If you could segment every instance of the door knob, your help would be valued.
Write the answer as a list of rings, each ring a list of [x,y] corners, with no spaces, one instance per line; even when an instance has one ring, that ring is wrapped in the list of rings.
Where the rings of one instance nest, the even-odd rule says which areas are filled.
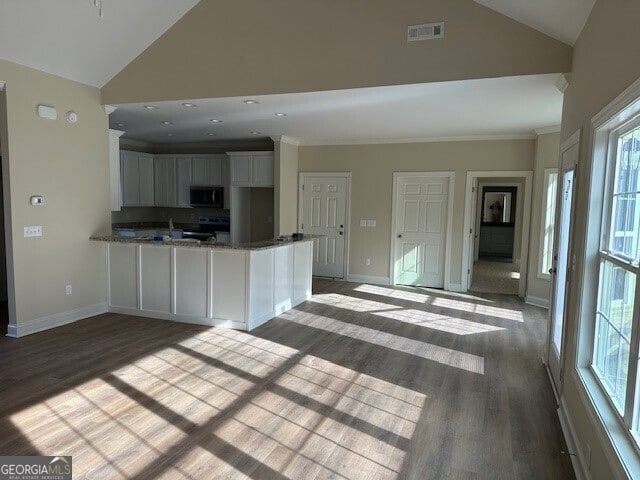
[[[554,268],[550,268],[552,269],[549,269],[548,273],[551,274],[553,274],[557,272],[558,271]]]
[[[398,234],[397,237],[398,238],[402,238],[402,234]]]

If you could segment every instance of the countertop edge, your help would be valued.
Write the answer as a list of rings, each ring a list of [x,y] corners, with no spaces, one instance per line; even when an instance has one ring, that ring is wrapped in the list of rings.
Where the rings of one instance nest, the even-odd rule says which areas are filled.
[[[310,242],[317,238],[321,238],[321,236],[306,236],[299,240],[293,240],[289,239],[280,241],[276,240],[272,240],[261,242],[256,242],[245,244],[220,244],[203,241],[199,243],[181,241],[178,239],[171,241],[155,241],[151,239],[146,239],[126,237],[122,237],[110,235],[93,235],[88,239],[91,241],[111,243],[136,244],[161,247],[201,248],[216,250],[231,250],[250,251],[271,249],[303,242]]]

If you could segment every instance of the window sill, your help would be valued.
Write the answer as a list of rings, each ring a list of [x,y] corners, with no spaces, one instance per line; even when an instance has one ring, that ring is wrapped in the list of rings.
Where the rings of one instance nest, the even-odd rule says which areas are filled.
[[[578,388],[583,398],[590,406],[589,415],[594,423],[600,423],[593,426],[601,434],[597,436],[601,441],[603,449],[617,478],[637,478],[629,472],[640,472],[640,456],[634,442],[602,388],[594,373],[587,367],[578,367],[576,371],[578,383],[583,388]],[[589,465],[584,465],[588,469]]]

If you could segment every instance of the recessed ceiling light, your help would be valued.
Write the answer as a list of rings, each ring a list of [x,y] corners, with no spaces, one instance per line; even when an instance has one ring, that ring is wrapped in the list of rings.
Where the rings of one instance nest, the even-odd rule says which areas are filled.
[[[168,137],[172,137],[176,134],[170,133],[168,133],[167,135]]]
[[[222,123],[222,121],[218,119],[211,119],[210,121],[213,123]]]
[[[216,134],[211,132],[206,134],[209,136],[215,136]]]
[[[254,135],[260,135],[261,133],[262,132],[254,131],[249,132]]]
[[[125,127],[125,124],[123,123],[117,123],[117,126],[120,127]]]
[[[275,113],[274,115],[277,117],[285,117],[288,115],[284,113]]]
[[[186,102],[187,103],[183,103],[181,104],[185,107],[194,107],[198,106],[192,103]]]
[[[163,121],[162,124],[165,125],[170,125],[173,123],[169,121]]]
[[[159,107],[151,105],[145,105],[144,108],[150,110],[157,110]]]
[[[247,99],[249,100],[244,100],[244,103],[247,104],[259,104],[259,102],[255,100]]]

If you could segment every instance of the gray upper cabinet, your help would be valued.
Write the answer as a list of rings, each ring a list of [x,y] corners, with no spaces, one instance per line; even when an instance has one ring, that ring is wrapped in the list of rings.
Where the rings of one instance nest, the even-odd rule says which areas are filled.
[[[192,185],[203,186],[217,186],[222,185],[222,160],[225,155],[208,155],[204,156],[192,156]]]
[[[246,187],[274,187],[274,159],[273,152],[231,152],[227,154],[230,156],[231,186]]]
[[[192,184],[192,159],[188,157],[176,157],[176,170],[177,202],[178,207],[186,208],[190,207],[190,187]]]
[[[123,206],[154,206],[154,162],[153,155],[142,153],[127,151],[121,151],[121,169],[122,203]]]
[[[176,189],[177,185],[176,178],[176,157],[155,156],[154,161],[154,174],[155,206],[160,206],[175,207],[177,204],[177,196]]]

